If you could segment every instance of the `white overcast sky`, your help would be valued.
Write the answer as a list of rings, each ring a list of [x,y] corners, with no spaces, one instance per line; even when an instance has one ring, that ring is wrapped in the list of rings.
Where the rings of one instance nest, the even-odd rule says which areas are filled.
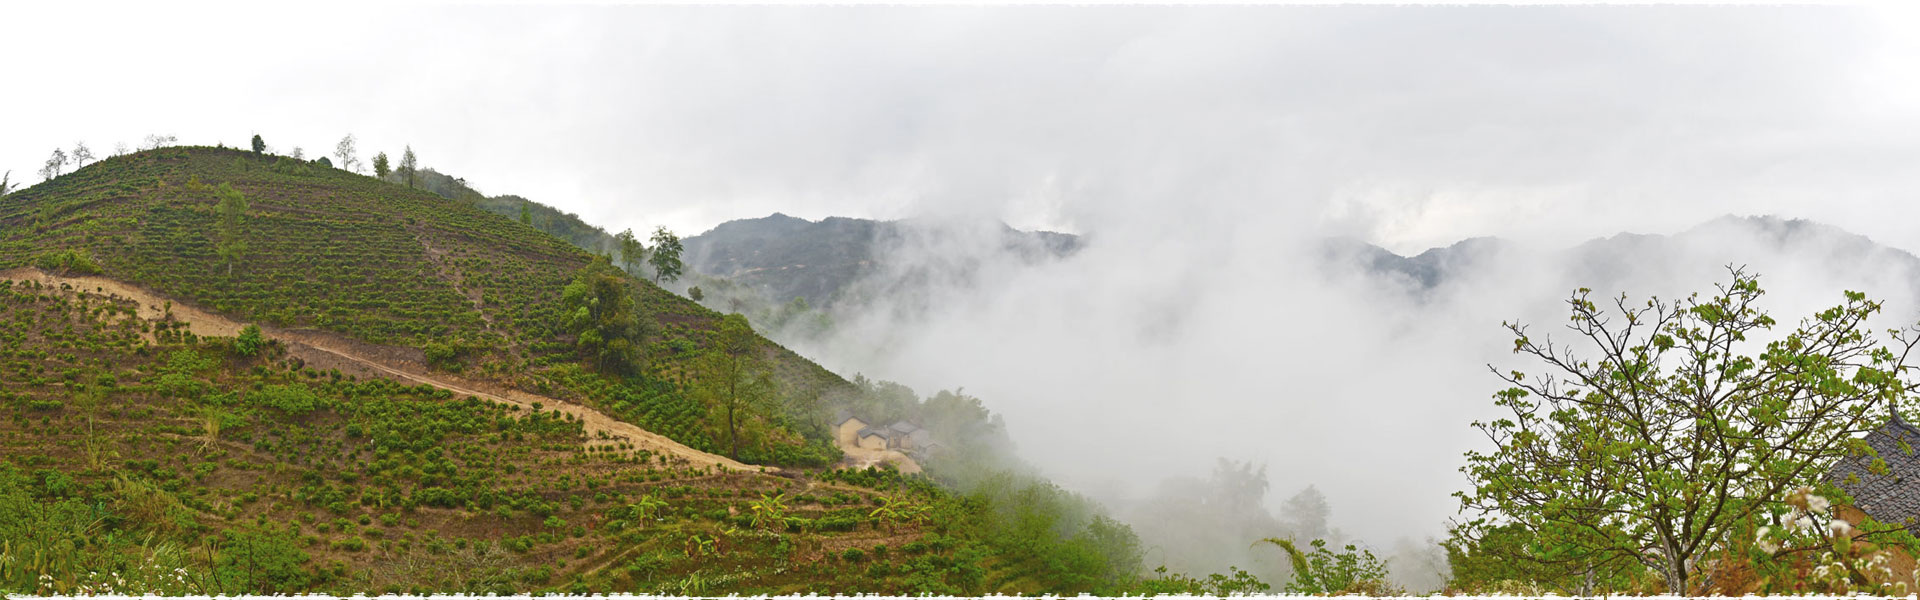
[[[324,154],[347,132],[359,137],[363,156],[412,144],[425,165],[466,178],[487,194],[514,193],[569,210],[612,230],[663,224],[690,235],[729,219],[768,215],[900,217],[932,213],[990,216],[1021,226],[1089,232],[1128,224],[1143,203],[1303,203],[1320,231],[1359,236],[1404,252],[1484,234],[1557,241],[1632,231],[1671,232],[1724,213],[1769,213],[1821,219],[1911,250],[1920,231],[1920,52],[1913,11],[1831,7],[853,7],[809,7],[225,5],[214,7],[37,3],[0,7],[6,85],[0,167],[30,182],[50,151],[83,140],[102,153],[151,133],[173,133],[184,143],[241,145],[257,131],[277,150]]]

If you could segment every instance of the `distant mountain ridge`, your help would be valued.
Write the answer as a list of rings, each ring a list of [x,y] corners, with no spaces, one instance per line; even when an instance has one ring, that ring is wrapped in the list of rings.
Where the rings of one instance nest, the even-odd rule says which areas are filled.
[[[986,236],[989,247],[1002,250],[1028,262],[1065,258],[1080,249],[1082,242],[1079,236],[1054,232],[1017,230],[1003,223],[956,222],[909,219],[892,222],[831,216],[816,222],[777,213],[767,217],[728,221],[705,233],[684,240],[686,264],[693,270],[712,277],[721,277],[754,288],[776,303],[801,298],[811,306],[824,307],[839,299],[853,283],[872,273],[887,255],[907,247],[939,249],[948,245],[943,243],[962,236]]]
[[[1713,253],[1732,240],[1755,243],[1759,247],[1838,267],[1853,268],[1868,264],[1882,265],[1910,275],[1916,291],[1920,291],[1920,256],[1834,226],[1804,219],[1726,215],[1674,234],[1621,233],[1558,249],[1536,248],[1527,250],[1557,254],[1565,262],[1567,278],[1585,282],[1615,282],[1632,272],[1662,268],[1639,259],[1650,256],[1675,256],[1686,251]],[[1502,253],[1521,250],[1517,243],[1493,237],[1474,237],[1445,247],[1434,247],[1414,256],[1402,256],[1375,245],[1350,238],[1330,238],[1322,243],[1323,269],[1358,267],[1371,276],[1402,282],[1415,295],[1424,295],[1468,272],[1487,266]]]

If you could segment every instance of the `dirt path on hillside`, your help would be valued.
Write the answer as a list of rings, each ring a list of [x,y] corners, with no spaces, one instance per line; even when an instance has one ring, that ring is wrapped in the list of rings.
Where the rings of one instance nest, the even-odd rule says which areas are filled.
[[[640,449],[683,459],[696,469],[713,465],[743,471],[763,469],[691,448],[669,438],[571,402],[431,372],[392,357],[382,357],[378,347],[360,343],[335,334],[304,330],[287,330],[261,325],[262,334],[285,343],[290,354],[311,364],[351,366],[392,379],[441,388],[451,392],[532,409],[537,402],[546,410],[556,410],[581,420],[591,444],[623,440]],[[199,336],[236,337],[246,324],[162,296],[136,285],[102,277],[84,276],[57,276],[31,267],[0,271],[0,280],[29,281],[56,287],[65,283],[78,291],[135,301],[141,318],[156,321],[164,319],[170,310],[173,318],[188,325],[188,330]],[[599,440],[601,432],[612,440]],[[763,467],[768,472],[779,471],[773,467]]]
[[[879,450],[867,448],[839,446],[845,456],[841,465],[848,468],[863,469],[885,463],[893,463],[903,474],[912,474],[921,472],[921,467],[911,458],[898,450]]]

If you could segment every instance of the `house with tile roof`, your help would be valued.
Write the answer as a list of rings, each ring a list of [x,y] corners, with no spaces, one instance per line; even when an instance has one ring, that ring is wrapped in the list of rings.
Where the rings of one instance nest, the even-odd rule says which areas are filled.
[[[856,416],[846,409],[836,411],[830,421],[836,444],[843,449],[894,450],[922,459],[943,446],[935,440],[932,432],[909,421],[898,421],[885,426],[874,425]]]
[[[868,428],[869,424],[863,420],[853,415],[846,409],[837,410],[832,422],[837,445],[844,448],[859,447],[859,433]]]
[[[1854,500],[1852,506],[1881,523],[1905,525],[1916,534],[1920,534],[1920,429],[1907,422],[1896,413],[1884,426],[1869,433],[1864,440],[1878,455],[1849,456],[1837,462],[1827,473],[1827,479],[1848,492]],[[1873,473],[1872,466],[1876,460],[1884,461],[1888,471],[1884,474]]]

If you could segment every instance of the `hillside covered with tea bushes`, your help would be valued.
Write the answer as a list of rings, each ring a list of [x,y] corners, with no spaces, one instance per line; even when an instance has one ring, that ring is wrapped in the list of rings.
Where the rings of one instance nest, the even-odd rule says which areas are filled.
[[[888,468],[840,469],[820,412],[859,405],[893,415],[933,409],[899,388],[847,381],[754,334],[738,316],[723,316],[621,272],[574,245],[462,201],[309,162],[235,149],[163,148],[110,158],[0,198],[0,506],[0,594],[448,593],[609,592],[690,594],[875,593],[909,594],[1217,592],[1266,589],[1242,572],[1205,579],[1145,571],[1136,535],[1094,504],[1021,470],[974,457],[1005,453],[1004,434],[978,400],[944,392],[934,399],[952,431],[974,431],[916,476]],[[607,432],[635,425],[685,446],[673,451]]]
[[[631,377],[611,377],[582,366],[563,313],[562,290],[596,261],[594,255],[519,222],[421,190],[304,161],[231,149],[177,146],[109,158],[0,199],[0,270],[33,265],[64,273],[101,274],[232,318],[285,329],[326,331],[376,346],[391,358],[591,405],[702,450],[718,449],[698,401],[687,399],[699,358],[712,347],[722,316],[643,280],[623,280],[647,331],[636,340],[640,366]],[[836,459],[820,428],[779,411],[760,411],[753,431],[762,442],[747,450],[760,462],[824,465]],[[757,335],[750,342],[787,397],[823,398],[848,387],[846,380]],[[222,190],[238,193],[244,203],[236,233],[225,233],[221,219]]]

